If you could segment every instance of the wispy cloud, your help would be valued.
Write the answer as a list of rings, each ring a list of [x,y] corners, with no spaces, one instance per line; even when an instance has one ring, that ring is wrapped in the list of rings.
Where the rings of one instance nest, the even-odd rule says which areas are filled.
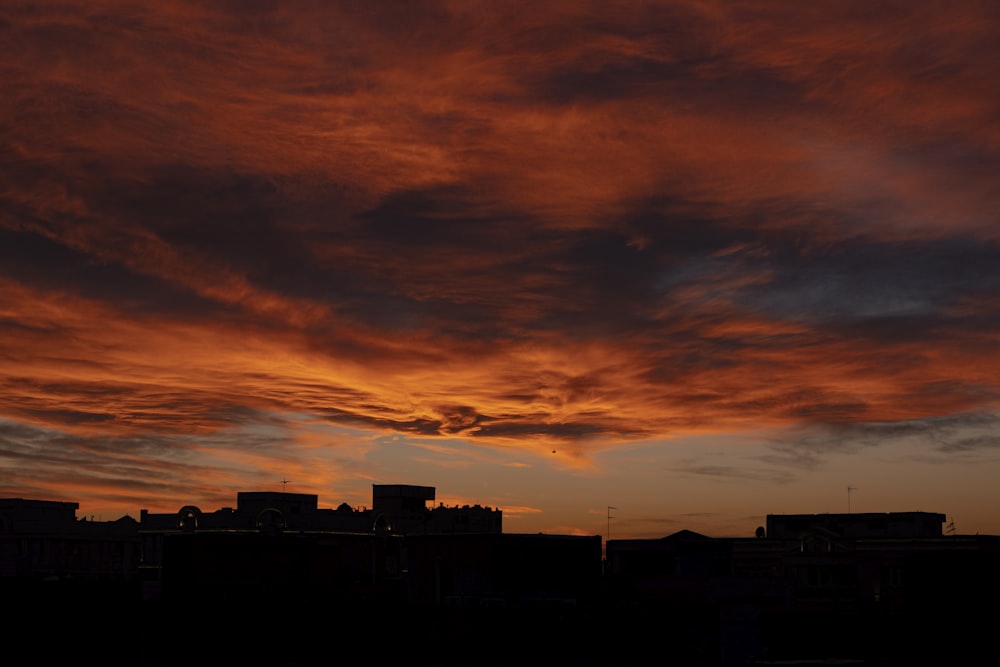
[[[754,469],[747,465],[724,465],[693,464],[683,467],[672,468],[670,472],[680,473],[684,475],[708,478],[717,478],[721,480],[730,479],[738,479],[779,484],[791,482],[794,476],[787,471],[772,469]]]
[[[503,513],[505,519],[519,519],[529,515],[539,514],[544,511],[539,508],[527,506],[507,505],[504,504],[499,506]]]
[[[811,427],[807,429],[793,429],[770,443],[771,453],[761,458],[767,462],[801,468],[812,468],[822,463],[828,455],[851,453],[864,449],[907,445],[915,458],[933,455],[957,458],[981,456],[1000,446],[1000,442],[995,435],[1000,424],[1000,414],[992,413],[963,413],[931,417],[923,419],[840,424]]]

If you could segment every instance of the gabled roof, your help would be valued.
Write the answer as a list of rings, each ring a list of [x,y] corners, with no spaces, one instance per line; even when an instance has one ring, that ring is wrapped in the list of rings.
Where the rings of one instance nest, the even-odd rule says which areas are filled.
[[[662,538],[660,539],[664,541],[710,541],[714,539],[705,535],[686,529],[684,529]]]

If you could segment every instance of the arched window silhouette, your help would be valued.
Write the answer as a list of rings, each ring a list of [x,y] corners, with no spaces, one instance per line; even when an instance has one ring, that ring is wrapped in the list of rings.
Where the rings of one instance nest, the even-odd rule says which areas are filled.
[[[179,529],[192,531],[198,528],[198,521],[202,511],[197,506],[183,506],[178,513],[178,527]]]
[[[385,533],[392,532],[392,527],[388,517],[384,513],[380,513],[375,516],[372,527],[372,532],[381,534]]]
[[[275,508],[268,508],[263,510],[257,515],[256,522],[257,529],[261,532],[280,532],[286,528],[286,522],[283,513],[279,510]]]

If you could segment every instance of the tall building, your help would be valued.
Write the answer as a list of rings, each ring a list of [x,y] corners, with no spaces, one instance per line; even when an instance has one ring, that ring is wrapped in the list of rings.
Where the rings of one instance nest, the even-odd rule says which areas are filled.
[[[77,517],[78,503],[70,502],[13,498],[0,500],[0,578],[63,580],[129,580],[135,575],[139,555],[138,524],[135,519],[125,516],[113,521],[95,521]]]
[[[924,657],[959,665],[972,647],[988,646],[990,614],[984,614],[1000,597],[1000,536],[943,535],[944,514],[923,512],[769,515],[754,538],[713,538],[686,531],[654,540],[611,540],[607,546],[607,580],[610,606],[620,609],[624,624],[652,614],[666,620],[678,631],[678,646],[688,645],[695,652],[714,651],[720,664],[744,664],[748,662],[835,659],[881,664],[917,663]]]

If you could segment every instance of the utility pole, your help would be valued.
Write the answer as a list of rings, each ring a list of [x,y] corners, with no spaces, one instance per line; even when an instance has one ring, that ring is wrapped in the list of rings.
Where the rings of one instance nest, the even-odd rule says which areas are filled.
[[[611,506],[607,506],[607,540],[611,540],[611,519],[614,518],[610,512],[618,508]]]
[[[848,511],[848,513],[851,513],[851,492],[857,488],[849,485],[847,488]]]

